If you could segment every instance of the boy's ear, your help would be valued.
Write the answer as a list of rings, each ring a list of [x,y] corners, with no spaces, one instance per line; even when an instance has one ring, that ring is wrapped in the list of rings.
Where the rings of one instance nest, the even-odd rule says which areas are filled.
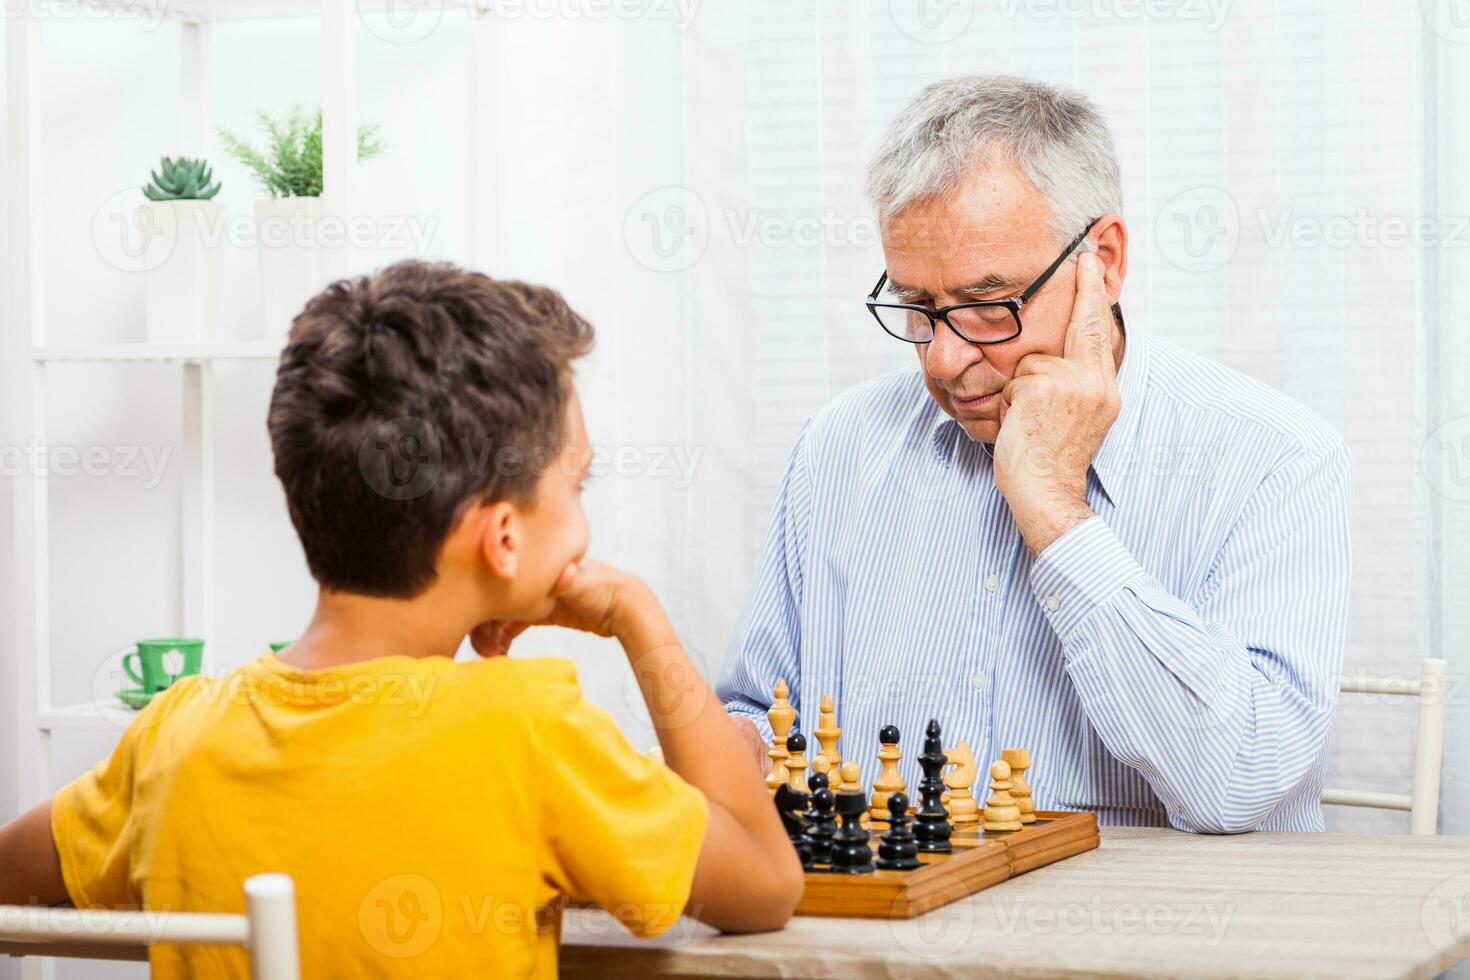
[[[492,573],[502,579],[512,579],[517,574],[521,540],[521,531],[515,507],[509,501],[497,501],[483,506],[480,547],[485,563]]]

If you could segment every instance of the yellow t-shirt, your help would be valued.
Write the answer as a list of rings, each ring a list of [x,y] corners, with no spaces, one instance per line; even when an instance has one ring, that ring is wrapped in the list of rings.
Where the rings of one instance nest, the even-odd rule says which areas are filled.
[[[221,678],[185,678],[156,699],[129,725],[112,757],[64,788],[53,801],[52,826],[68,891],[77,906],[243,913],[243,881],[258,872],[285,872],[295,881],[303,977],[555,977],[561,896],[600,903],[638,936],[653,936],[675,922],[685,906],[708,818],[706,799],[664,765],[634,751],[605,712],[583,700],[573,665],[562,660],[496,658],[472,663],[393,657],[323,671],[296,671],[269,653]],[[150,954],[154,977],[249,977],[245,952],[237,948],[156,946]]]

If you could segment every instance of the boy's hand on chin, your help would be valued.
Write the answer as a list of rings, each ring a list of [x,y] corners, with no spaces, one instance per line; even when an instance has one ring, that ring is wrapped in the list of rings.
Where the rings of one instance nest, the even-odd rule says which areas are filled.
[[[471,645],[478,655],[485,658],[507,655],[511,644],[517,636],[533,623],[502,620],[491,620],[477,626],[470,634]]]
[[[545,623],[610,637],[616,634],[624,618],[647,589],[641,581],[624,571],[596,561],[569,564],[550,593],[555,604]]]
[[[617,633],[623,618],[634,611],[637,603],[652,598],[645,585],[634,576],[601,562],[587,561],[568,565],[549,594],[554,604],[549,614],[538,622],[491,620],[477,626],[470,634],[471,645],[481,657],[506,656],[514,639],[531,625],[553,625],[609,637]]]

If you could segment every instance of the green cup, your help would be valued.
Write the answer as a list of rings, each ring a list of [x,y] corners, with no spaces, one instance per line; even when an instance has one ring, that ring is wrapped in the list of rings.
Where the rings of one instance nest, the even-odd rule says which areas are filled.
[[[123,656],[123,667],[125,674],[138,685],[142,692],[152,694],[163,690],[182,677],[198,674],[201,668],[204,640],[187,638],[161,638],[137,641],[136,649]],[[179,668],[176,674],[171,668]]]

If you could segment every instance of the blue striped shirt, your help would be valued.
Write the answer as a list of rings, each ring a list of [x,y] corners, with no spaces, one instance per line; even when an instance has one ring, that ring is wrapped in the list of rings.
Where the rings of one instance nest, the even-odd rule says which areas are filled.
[[[1030,747],[1037,808],[1094,810],[1104,824],[1149,824],[1217,834],[1255,829],[1319,830],[1325,750],[1343,658],[1350,570],[1349,511],[1351,468],[1346,443],[1323,420],[1271,388],[1130,325],[1118,379],[1122,407],[1088,470],[1087,499],[1096,517],[1074,526],[1033,559],[995,485],[989,446],[971,440],[930,398],[917,369],[885,375],[841,394],[807,422],[790,456],[756,575],[717,686],[729,712],[751,717],[768,739],[772,688],[784,676],[813,756],[821,695],[836,698],[843,760],[859,761],[868,789],[877,773],[878,731],[891,722],[901,730],[901,773],[913,791],[924,724],[938,717],[947,747],[965,739],[981,764],[977,798],[986,798],[985,770],[1006,746]]]

